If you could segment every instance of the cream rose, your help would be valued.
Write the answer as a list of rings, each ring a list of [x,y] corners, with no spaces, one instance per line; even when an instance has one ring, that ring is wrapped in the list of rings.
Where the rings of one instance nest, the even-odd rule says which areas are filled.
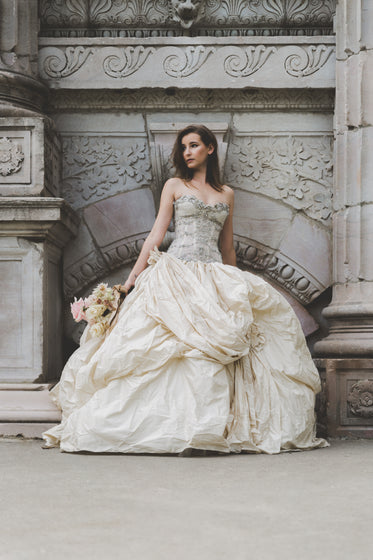
[[[89,307],[86,311],[86,315],[88,322],[94,321],[98,319],[104,312],[106,310],[106,306],[104,305],[94,304]]]
[[[90,327],[90,331],[93,336],[97,337],[102,336],[105,332],[107,328],[106,322],[99,322],[94,324]]]

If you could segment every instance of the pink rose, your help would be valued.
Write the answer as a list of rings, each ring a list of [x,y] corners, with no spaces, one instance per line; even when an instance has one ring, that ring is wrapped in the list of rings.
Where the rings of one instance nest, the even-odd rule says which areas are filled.
[[[71,305],[71,312],[75,321],[79,322],[82,320],[86,320],[86,316],[84,310],[84,301],[81,297],[78,301],[75,296],[73,304],[72,302]]]

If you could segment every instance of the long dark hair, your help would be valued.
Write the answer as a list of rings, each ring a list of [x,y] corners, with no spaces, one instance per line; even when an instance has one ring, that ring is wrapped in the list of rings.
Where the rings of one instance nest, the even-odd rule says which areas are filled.
[[[217,140],[213,132],[203,125],[189,125],[178,133],[173,149],[172,154],[173,164],[176,171],[176,176],[182,179],[189,180],[193,178],[193,170],[189,169],[184,159],[182,145],[182,140],[184,136],[191,133],[195,133],[199,135],[202,141],[207,147],[211,145],[214,147],[214,151],[207,157],[206,182],[210,184],[213,188],[219,192],[223,190],[220,178],[219,166],[217,148]]]

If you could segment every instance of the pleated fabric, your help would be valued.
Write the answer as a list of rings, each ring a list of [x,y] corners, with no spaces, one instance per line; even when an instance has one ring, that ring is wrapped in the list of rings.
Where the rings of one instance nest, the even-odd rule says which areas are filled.
[[[310,356],[300,324],[288,302],[263,279],[234,267],[218,263],[186,262],[165,253],[152,251],[148,266],[136,281],[136,287],[125,300],[120,310],[118,321],[110,333],[98,338],[91,337],[86,327],[80,346],[67,362],[60,381],[51,392],[53,400],[62,409],[62,423],[43,433],[47,446],[59,446],[64,451],[118,452],[127,453],[180,453],[189,448],[225,452],[277,453],[284,451],[328,446],[327,440],[316,437],[314,404],[316,394],[320,389],[319,375]]]

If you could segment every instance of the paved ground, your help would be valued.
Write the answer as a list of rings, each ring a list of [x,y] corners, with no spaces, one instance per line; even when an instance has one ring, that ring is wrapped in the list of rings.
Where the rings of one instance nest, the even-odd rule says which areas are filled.
[[[373,555],[373,442],[360,440],[332,440],[331,448],[275,455],[219,455],[199,457],[68,454],[55,449],[43,450],[39,440],[2,439],[0,443],[0,495],[1,511],[0,560],[73,560],[77,559],[184,560],[294,560],[351,560],[370,559]]]

